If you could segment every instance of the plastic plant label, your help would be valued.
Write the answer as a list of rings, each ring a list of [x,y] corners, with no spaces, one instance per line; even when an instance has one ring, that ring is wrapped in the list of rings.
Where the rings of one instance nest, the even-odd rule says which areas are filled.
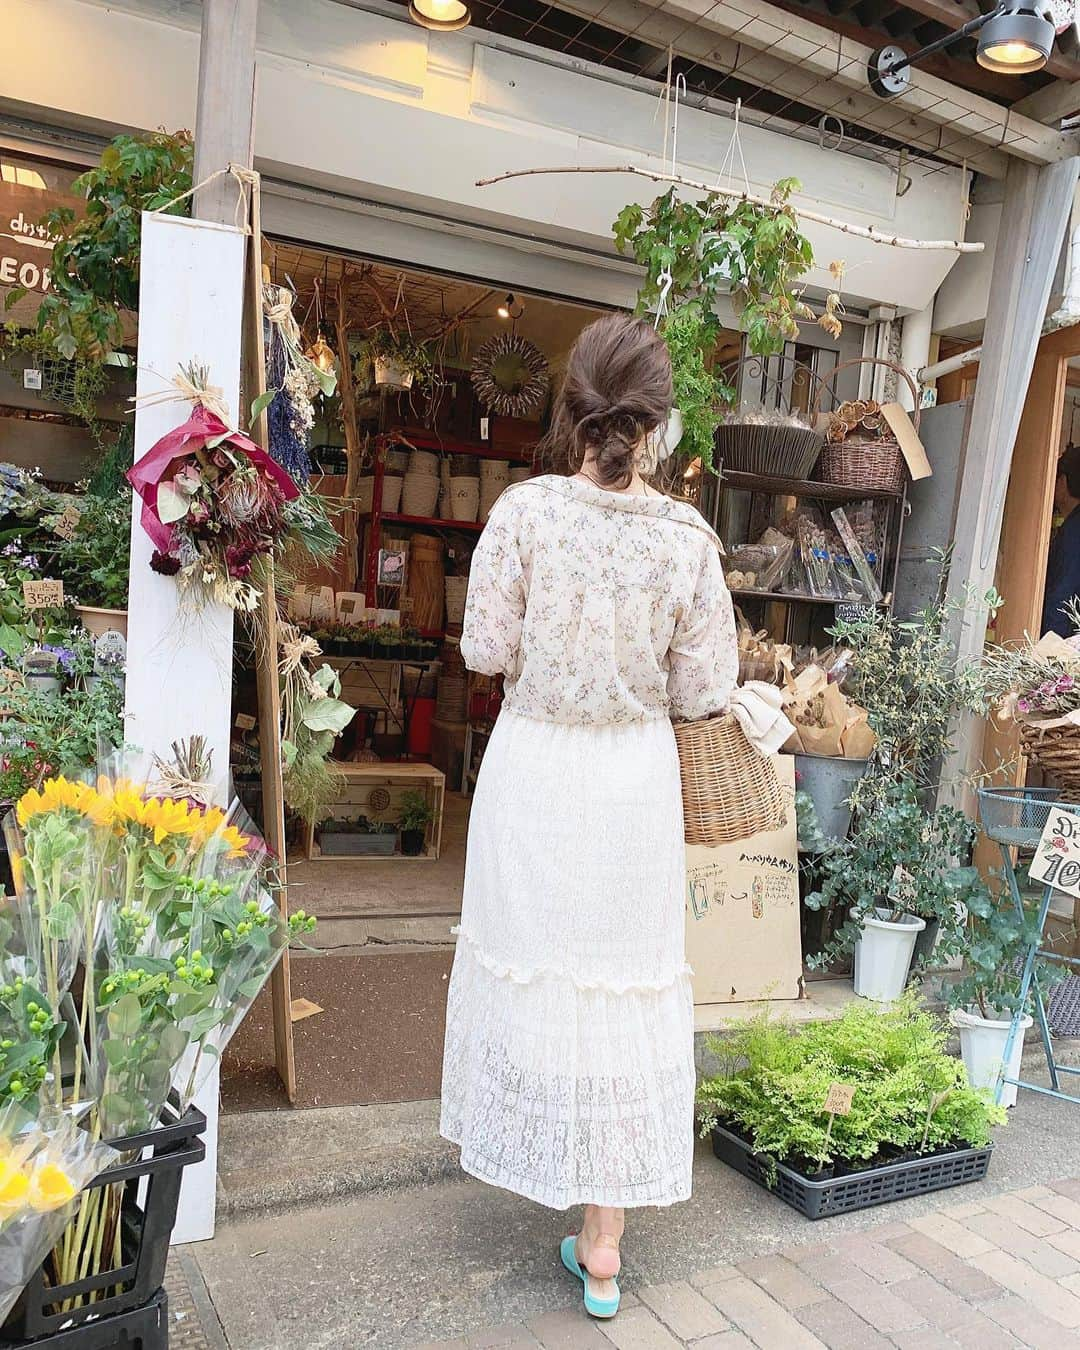
[[[823,1109],[831,1115],[846,1115],[850,1113],[856,1088],[852,1085],[835,1082],[830,1085]]]
[[[64,585],[62,580],[54,579],[43,579],[41,580],[27,580],[23,582],[23,598],[27,609],[37,609],[63,606],[64,600]]]
[[[1053,805],[1049,811],[1046,823],[1030,867],[1030,878],[1042,882],[1074,898],[1080,898],[1080,814]]]
[[[54,533],[59,537],[66,540],[70,540],[75,537],[81,517],[79,510],[74,505],[68,505],[57,519],[54,528]]]
[[[23,388],[27,390],[42,391],[42,370],[35,368],[26,368],[23,372]]]

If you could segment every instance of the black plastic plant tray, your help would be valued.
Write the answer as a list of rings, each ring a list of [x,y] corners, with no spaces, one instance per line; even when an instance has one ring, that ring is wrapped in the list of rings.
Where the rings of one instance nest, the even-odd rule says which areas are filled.
[[[34,1350],[168,1350],[169,1342],[168,1298],[164,1289],[160,1289],[145,1305],[98,1320],[75,1325],[33,1342]],[[2,1341],[3,1350],[8,1350],[9,1342]]]
[[[44,1265],[32,1276],[0,1332],[0,1350],[29,1344],[64,1347],[76,1344],[53,1334],[67,1335],[73,1326],[101,1332],[115,1315],[150,1306],[162,1286],[184,1167],[203,1161],[206,1147],[199,1136],[206,1130],[206,1117],[193,1105],[181,1116],[171,1103],[163,1111],[160,1125],[149,1131],[109,1141],[128,1160],[95,1176],[87,1189],[117,1184],[124,1185],[121,1213],[123,1264],[62,1286],[47,1285]],[[97,1300],[66,1312],[59,1310],[64,1300],[93,1292],[99,1295]],[[85,1350],[93,1350],[127,1342],[87,1338]],[[158,1343],[147,1338],[147,1350]]]
[[[822,1181],[811,1180],[781,1163],[775,1164],[775,1180],[770,1160],[754,1151],[748,1143],[721,1126],[712,1129],[713,1150],[716,1157],[778,1197],[811,1220],[815,1220],[980,1180],[986,1176],[993,1147],[963,1148],[922,1158],[885,1164]]]

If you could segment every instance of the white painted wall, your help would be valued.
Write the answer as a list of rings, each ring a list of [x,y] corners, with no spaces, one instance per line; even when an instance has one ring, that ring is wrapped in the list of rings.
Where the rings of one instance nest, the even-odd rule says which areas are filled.
[[[474,180],[508,169],[547,165],[637,162],[659,164],[663,123],[652,95],[568,69],[550,54],[498,50],[476,33],[432,34],[410,24],[324,0],[262,0],[259,34],[256,163],[266,174],[343,198],[336,243],[385,256],[422,261],[406,231],[373,228],[367,211],[406,213],[414,229],[449,219],[454,239],[469,240],[473,274],[540,287],[553,271],[552,255],[598,275],[611,267],[610,223],[625,201],[655,195],[647,183],[615,176],[530,178],[480,190]],[[199,5],[183,0],[4,0],[4,27],[8,50],[21,53],[5,72],[0,105],[47,120],[101,129],[193,125]],[[886,165],[829,150],[771,130],[745,126],[742,141],[753,187],[760,190],[786,174],[803,180],[802,201],[844,218],[919,237],[963,237],[962,171],[914,169],[910,190],[898,198],[894,171]],[[810,282],[825,289],[829,261],[842,257],[847,263],[846,299],[856,302],[888,302],[908,311],[925,309],[957,258],[949,252],[903,252],[808,225],[820,264]],[[685,109],[680,119],[680,165],[695,177],[714,178],[732,132],[729,118]],[[314,214],[274,197],[271,184],[265,225],[315,240]],[[633,285],[623,267],[614,277],[591,282],[588,299],[629,295]]]

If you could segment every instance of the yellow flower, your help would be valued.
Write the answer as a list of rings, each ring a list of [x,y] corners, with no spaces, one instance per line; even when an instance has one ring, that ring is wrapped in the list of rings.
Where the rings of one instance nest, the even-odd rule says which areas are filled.
[[[111,807],[113,822],[121,833],[128,824],[143,824],[145,804],[139,792],[131,784],[118,785],[111,797]]]
[[[87,784],[76,784],[76,809],[96,826],[109,826],[112,822],[112,805],[108,798],[104,797],[93,787]]]
[[[85,785],[71,782],[62,777],[46,780],[41,789],[29,789],[20,800],[17,807],[17,819],[23,827],[36,815],[57,811],[65,808],[78,810],[82,791]]]
[[[249,836],[244,835],[236,826],[230,825],[221,831],[221,837],[229,846],[229,856],[236,858],[245,854],[251,841]]]
[[[10,1217],[24,1207],[30,1183],[26,1175],[10,1160],[0,1161],[0,1221]]]
[[[153,830],[155,843],[160,844],[171,835],[193,835],[200,827],[202,814],[190,810],[185,803],[169,799],[152,798],[143,804],[142,823]]]
[[[74,1198],[76,1191],[74,1184],[62,1168],[52,1162],[44,1162],[35,1167],[29,1183],[28,1200],[31,1208],[39,1212],[48,1212],[59,1208]]]

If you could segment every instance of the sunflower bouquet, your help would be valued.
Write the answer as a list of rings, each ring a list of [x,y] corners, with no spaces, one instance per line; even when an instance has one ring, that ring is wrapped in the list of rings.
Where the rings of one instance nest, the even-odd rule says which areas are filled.
[[[90,1140],[121,1140],[153,1129],[171,1096],[184,1111],[275,966],[291,937],[314,926],[301,911],[286,923],[273,896],[273,863],[258,835],[232,810],[204,806],[197,800],[154,793],[119,773],[89,784],[54,778],[23,795],[7,828],[17,893],[0,909],[0,1102],[15,1102],[33,1114],[65,1110],[81,1117]],[[54,1282],[66,1283],[120,1263],[122,1185],[91,1189],[54,1253]]]

